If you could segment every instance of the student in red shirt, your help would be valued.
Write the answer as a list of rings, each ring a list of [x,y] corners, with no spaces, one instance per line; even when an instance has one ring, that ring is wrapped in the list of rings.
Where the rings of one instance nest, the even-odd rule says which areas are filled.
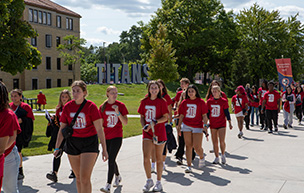
[[[109,153],[108,166],[108,174],[106,186],[100,189],[103,192],[110,192],[111,185],[114,174],[115,176],[114,187],[118,187],[122,179],[116,162],[116,158],[118,154],[122,144],[123,132],[123,125],[127,124],[128,120],[127,116],[129,113],[124,103],[117,100],[118,92],[116,86],[108,86],[106,93],[108,99],[100,106],[99,110],[101,114],[102,120],[102,125],[104,129],[108,155]]]
[[[298,119],[298,124],[301,125],[302,115],[302,106],[304,95],[303,89],[302,88],[299,84],[296,88],[295,92],[296,102],[296,110],[295,108],[296,115]]]
[[[237,119],[239,131],[240,131],[238,135],[239,138],[242,138],[243,134],[242,129],[243,131],[243,124],[245,115],[247,115],[248,111],[248,98],[247,98],[245,90],[243,86],[238,86],[236,90],[235,91],[236,93],[237,94],[232,97],[232,108],[235,113],[235,115]]]
[[[228,120],[230,130],[233,128],[231,123],[231,119],[230,117],[228,101],[224,98],[221,95],[221,90],[219,86],[213,86],[211,91],[212,91],[213,98],[208,99],[207,103],[208,111],[208,115],[210,126],[213,145],[214,152],[216,157],[214,161],[213,160],[214,165],[219,163],[219,152],[218,141],[220,141],[221,155],[222,164],[226,163],[225,151],[226,147],[225,141],[226,129],[226,120]]]
[[[270,81],[268,84],[268,89],[269,89],[265,94],[263,98],[263,100],[262,109],[266,108],[265,112],[263,111],[262,110],[263,115],[264,113],[266,114],[266,118],[267,124],[269,130],[268,133],[272,133],[273,131],[272,124],[272,120],[274,124],[274,131],[278,132],[278,114],[280,110],[280,94],[275,90],[274,89],[274,82]]]
[[[100,113],[97,106],[91,101],[87,100],[84,106],[80,112],[73,127],[73,132],[72,136],[67,138],[65,143],[64,150],[68,155],[69,160],[76,177],[77,192],[83,193],[92,192],[91,179],[92,171],[99,153],[99,146],[98,137],[102,146],[102,158],[104,162],[109,158],[106,149],[106,145],[104,132],[102,128],[102,121]],[[77,80],[71,86],[72,90],[73,100],[69,101],[64,107],[60,119],[60,129],[58,133],[56,145],[55,144],[54,156],[58,157],[60,152],[59,149],[63,140],[62,129],[69,125],[72,121],[76,113],[80,106],[84,101],[88,93],[86,85],[82,80]]]
[[[268,86],[267,88],[268,83],[265,79],[262,83],[262,88],[261,86],[258,90],[259,106],[260,123],[261,125],[260,129],[262,130],[264,130],[262,129],[267,130],[267,124],[265,116],[265,114],[260,113],[263,111],[265,111],[265,109],[262,109],[262,104],[264,95],[268,90]]]
[[[143,187],[143,191],[148,192],[153,186],[153,191],[162,191],[161,179],[162,175],[163,169],[162,153],[167,139],[166,135],[165,124],[168,119],[168,108],[166,102],[161,96],[160,86],[158,82],[153,80],[148,83],[148,96],[141,100],[140,105],[138,109],[138,113],[140,114],[140,122],[143,128],[143,143],[142,141],[143,149],[143,155],[144,167],[147,179],[145,186]],[[155,187],[153,181],[151,178],[151,162],[152,150],[153,146],[155,148],[157,175],[157,181]],[[156,141],[153,140],[154,136],[159,139]],[[154,133],[151,131],[154,127]]]
[[[219,86],[220,88],[220,84],[217,80],[213,80],[209,86],[206,96],[206,100],[211,99],[209,98],[213,97],[212,88],[214,86]],[[227,100],[228,100],[227,96],[222,90],[221,92],[221,96]]]
[[[286,91],[282,93],[282,102],[284,103],[283,107],[283,111],[284,123],[283,125],[284,129],[287,129],[287,125],[290,128],[292,128],[293,119],[293,115],[295,108],[296,99],[295,94],[290,86],[287,86],[286,89]]]
[[[58,105],[56,107],[56,112],[55,116],[50,117],[53,121],[52,125],[49,125],[47,128],[47,135],[48,137],[51,136],[50,143],[49,141],[48,147],[48,151],[53,151],[51,150],[55,149],[55,146],[57,139],[59,128],[60,127],[59,122],[62,112],[64,105],[71,100],[71,95],[69,91],[65,89],[60,93]],[[50,180],[54,182],[57,182],[58,178],[57,175],[61,162],[61,158],[62,154],[58,157],[54,157],[53,160],[53,171],[47,174],[46,177]],[[74,175],[73,170],[68,178],[75,178],[75,174]],[[61,143],[64,144],[65,142]]]
[[[181,131],[185,132],[184,133],[184,138],[186,146],[186,151],[187,167],[185,171],[187,173],[192,172],[191,168],[192,156],[192,148],[194,148],[196,153],[200,156],[199,165],[200,168],[205,165],[205,160],[202,146],[203,132],[207,133],[207,120],[208,122],[207,114],[208,110],[204,100],[200,97],[198,89],[195,85],[189,85],[186,91],[186,99],[180,104],[179,111],[179,116],[180,120],[177,129],[179,135],[181,135]]]
[[[259,104],[258,91],[257,91],[258,89],[256,85],[253,85],[252,87],[251,100],[251,126],[255,125],[254,124],[254,114],[256,114],[256,125],[258,125],[259,119]]]
[[[27,104],[23,102],[22,101],[22,90],[20,89],[15,89],[10,92],[11,100],[12,102],[9,104],[11,109],[14,111],[18,118],[18,121],[20,125],[22,131],[21,133],[17,135],[16,143],[21,161],[20,162],[18,178],[18,180],[24,179],[23,166],[22,161],[23,163],[22,155],[21,150],[22,152],[23,147],[28,147],[30,141],[32,136],[34,125],[34,120],[35,120],[31,107]]]
[[[15,143],[17,132],[21,132],[17,117],[12,110],[9,109],[9,101],[8,92],[6,87],[4,83],[0,81],[0,192],[2,187],[2,181],[3,183],[4,192],[18,192],[17,178],[18,172],[19,162],[20,160]],[[10,163],[7,162],[10,161]]]
[[[37,96],[37,103],[39,108],[38,109],[39,112],[41,109],[41,105],[46,105],[47,103],[46,102],[46,98],[44,94],[42,92],[41,90]]]

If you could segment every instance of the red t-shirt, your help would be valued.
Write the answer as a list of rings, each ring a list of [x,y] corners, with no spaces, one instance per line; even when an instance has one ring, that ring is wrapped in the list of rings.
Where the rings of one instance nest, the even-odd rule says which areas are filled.
[[[31,108],[27,103],[21,102],[19,106],[23,109],[27,111],[28,112],[26,116],[27,117],[33,119],[31,120],[35,120],[34,115]],[[16,111],[16,110],[18,106],[15,106],[12,101],[9,105],[12,110],[15,111]]]
[[[105,108],[104,112],[101,112],[102,104],[99,109],[101,116],[103,120],[103,125],[104,129],[105,137],[107,140],[115,138],[123,137],[123,127],[122,123],[119,118],[116,114],[115,110],[112,108],[114,104],[118,106],[118,109],[122,116],[129,114],[129,113],[124,103],[121,102],[116,100],[115,103],[111,104],[107,103]]]
[[[163,95],[163,97],[166,101],[167,102],[167,106],[174,104],[173,103],[173,102],[169,95],[168,94],[164,94],[166,95]]]
[[[256,93],[252,93],[251,95],[251,99],[254,101],[254,100],[258,99],[258,94]],[[251,106],[254,107],[259,107],[259,102],[255,102],[251,102]]]
[[[228,109],[229,107],[228,102],[229,101],[222,97],[218,99],[214,99],[213,97],[209,99],[208,98],[207,105],[209,114],[209,118],[210,128],[215,129],[219,128],[226,127],[226,119],[224,111],[224,109]]]
[[[145,120],[145,124],[149,124],[152,120],[160,119],[163,115],[168,113],[167,102],[162,98],[157,98],[153,100],[149,99],[151,98],[147,98],[142,100],[138,109],[138,113],[144,116]],[[154,128],[155,130],[155,135],[158,136],[158,141],[166,141],[167,139],[165,125],[165,121],[164,123],[160,123],[156,124]],[[152,138],[153,134],[151,128],[148,132],[143,131],[143,138],[153,139]]]
[[[275,90],[271,91],[273,92],[268,91],[265,93],[263,101],[264,100],[266,100],[266,109],[269,110],[278,110],[278,104],[277,102],[279,98],[280,100],[280,93]]]
[[[58,119],[59,121],[62,114],[63,107],[61,107],[56,110],[56,115],[55,113],[56,117],[58,117]]]
[[[237,97],[237,95],[234,95],[232,98],[232,104],[234,104],[234,110],[235,114],[236,114],[242,111],[242,109],[245,109],[246,105],[245,107],[246,102],[248,105],[248,99],[246,95],[244,95],[238,96],[238,100]]]
[[[21,131],[20,126],[18,122],[18,118],[17,117],[13,111],[9,109],[5,109],[4,111],[0,112],[0,137],[11,136],[13,136],[15,130],[17,130],[18,135]],[[6,148],[4,155],[7,156],[12,150],[15,144],[15,141],[7,150]]]
[[[179,102],[181,95],[183,92],[182,90],[178,92],[177,93],[174,100],[174,104],[176,104],[176,106]],[[176,111],[175,110],[174,115],[177,115],[179,113]],[[177,108],[178,108],[178,107],[177,106]]]
[[[302,104],[302,103],[304,96],[304,92],[302,92],[295,94],[296,100],[296,101],[300,101],[302,102],[297,104],[296,102],[296,106],[301,106]]]
[[[83,137],[81,138],[93,136],[97,134],[97,132],[94,126],[93,122],[99,119],[101,119],[101,116],[97,106],[91,101],[89,100],[88,99],[86,103],[80,112],[75,123],[73,127],[73,137]],[[72,100],[67,103],[63,108],[62,114],[60,118],[60,122],[64,123],[69,125],[74,117],[81,104],[77,105],[74,100]]]
[[[199,98],[193,99],[195,100],[187,99],[183,100],[179,108],[179,114],[182,115],[180,114],[184,115],[183,122],[185,125],[196,128],[203,128],[203,122],[202,115],[207,113],[208,111],[207,105],[206,104],[203,99]]]
[[[262,105],[263,99],[263,98],[265,94],[268,90],[267,89],[263,89],[261,86],[258,90],[258,93],[261,93],[261,97],[259,103],[259,105]]]
[[[37,104],[42,104],[43,105],[48,104],[46,102],[46,98],[44,94],[41,93],[37,95],[37,100],[38,98]]]

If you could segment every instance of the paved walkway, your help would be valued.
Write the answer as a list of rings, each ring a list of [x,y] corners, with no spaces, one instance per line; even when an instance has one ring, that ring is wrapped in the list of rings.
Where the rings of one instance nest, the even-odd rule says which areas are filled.
[[[203,145],[206,155],[207,165],[202,169],[197,169],[198,162],[198,158],[195,159],[193,173],[189,174],[184,174],[185,165],[179,166],[176,165],[176,160],[172,153],[167,157],[166,164],[166,171],[163,172],[163,177],[162,181],[164,192],[171,193],[182,193],[186,192],[197,193],[205,192],[212,193],[252,193],[304,193],[304,126],[298,126],[297,121],[295,121],[293,129],[284,130],[282,127],[282,114],[280,114],[279,123],[279,132],[272,134],[259,130],[258,126],[251,127],[251,130],[245,130],[243,139],[237,139],[238,130],[236,126],[236,120],[234,115],[232,115],[234,130],[227,130],[227,136],[226,140],[227,148],[227,165],[213,165],[214,155],[208,151],[212,149],[212,143],[204,138]],[[59,181],[56,183],[51,183],[45,176],[47,172],[51,171],[53,155],[34,156],[24,158],[24,166],[25,180],[19,181],[20,193],[33,193],[76,192],[76,185],[75,180],[67,179],[70,172],[70,167],[66,155],[63,156],[62,163],[59,173]],[[121,192],[132,193],[142,192],[142,188],[146,180],[142,162],[141,140],[141,136],[137,136],[124,139],[122,148],[118,157],[118,163],[121,174],[123,178],[121,187],[116,188],[112,188],[111,192],[117,193]],[[92,187],[94,193],[100,192],[99,189],[105,185],[107,173],[107,163],[104,163],[99,157],[94,169],[92,176]],[[157,176],[153,173],[152,177],[155,181]]]

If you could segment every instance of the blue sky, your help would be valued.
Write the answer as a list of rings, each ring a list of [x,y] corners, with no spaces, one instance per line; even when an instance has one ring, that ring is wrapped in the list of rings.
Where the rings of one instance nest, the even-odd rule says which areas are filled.
[[[115,42],[119,42],[119,36],[122,31],[129,30],[132,25],[137,25],[138,20],[147,23],[156,10],[161,7],[161,0],[53,0],[53,1],[70,9],[78,13],[82,16],[80,28],[81,30],[81,37],[87,40],[87,45],[101,46],[103,42],[110,43]],[[299,12],[300,16],[298,18],[304,24],[304,0],[230,0],[221,0],[226,10],[232,10],[236,13],[245,8],[248,8],[256,2],[262,7],[268,10],[279,10],[283,18],[286,18],[291,15],[294,15]]]

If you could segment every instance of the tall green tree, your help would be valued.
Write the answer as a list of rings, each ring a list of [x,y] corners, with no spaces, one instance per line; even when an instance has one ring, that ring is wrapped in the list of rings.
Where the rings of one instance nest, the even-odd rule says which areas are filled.
[[[166,39],[167,35],[167,30],[164,25],[160,23],[158,26],[158,30],[153,38],[153,36],[152,35],[149,39],[150,44],[152,48],[151,47],[150,53],[150,57],[148,60],[149,71],[150,79],[161,79],[165,82],[175,81],[178,77],[176,59],[174,56],[176,52],[172,46],[172,41]]]
[[[84,53],[82,50],[82,44],[83,46],[86,42],[84,39],[76,37],[73,35],[68,35],[63,38],[63,44],[60,44],[57,48],[58,51],[60,51],[60,55],[59,56],[64,59],[63,60],[64,65],[70,65],[72,66],[73,76],[73,81],[75,81],[75,76],[76,64],[77,64],[84,61],[82,61],[83,59]]]
[[[156,33],[158,23],[162,23],[168,28],[168,39],[172,41],[172,45],[176,49],[176,53],[179,75],[187,77],[192,81],[196,72],[209,72],[217,66],[222,64],[228,57],[222,55],[231,53],[219,47],[224,44],[222,39],[224,35],[223,34],[228,31],[225,27],[231,27],[231,25],[226,25],[222,23],[228,21],[233,24],[232,14],[227,14],[224,9],[223,5],[217,0],[189,0],[185,1],[181,0],[162,0],[162,7],[157,10],[156,14],[144,28],[143,42],[142,42],[145,52],[148,53],[151,48],[148,44],[148,37]],[[226,58],[219,62],[218,58]],[[230,37],[226,42],[230,41]],[[143,54],[143,58],[147,55]],[[228,19],[221,19],[223,18],[230,18]]]
[[[28,22],[22,20],[23,10],[24,12],[25,6],[23,0],[4,0],[0,2],[0,63],[0,67],[1,71],[7,72],[14,75],[18,72],[22,72],[26,69],[30,70],[34,66],[38,66],[41,62],[41,53],[34,47],[29,44],[26,38],[35,37],[38,35]]]

